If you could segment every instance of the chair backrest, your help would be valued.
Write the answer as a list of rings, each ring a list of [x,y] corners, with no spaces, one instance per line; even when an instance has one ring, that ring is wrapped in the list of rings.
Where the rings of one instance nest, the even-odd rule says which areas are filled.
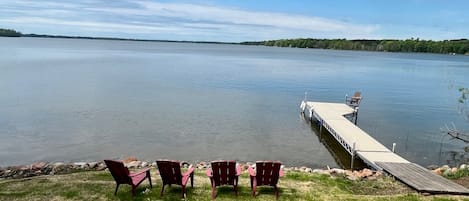
[[[213,161],[211,162],[212,176],[212,181],[214,182],[215,186],[226,185],[234,185],[234,183],[236,176],[236,162],[234,161]]]
[[[182,176],[181,172],[180,163],[177,161],[163,160],[156,160],[157,164],[160,175],[164,184],[175,184],[182,185]]]
[[[360,91],[356,91],[353,96],[353,98],[361,98],[361,92]]]
[[[349,102],[349,104],[353,104],[358,105],[360,102],[362,98],[361,92],[360,91],[356,91],[352,97],[350,97]]]
[[[129,172],[128,168],[125,167],[123,163],[119,161],[109,160],[104,160],[105,163],[107,167],[111,173],[116,183],[121,184],[132,184],[131,178],[129,176]]]
[[[277,161],[257,161],[256,164],[256,177],[257,185],[264,185],[275,186],[278,182],[281,165],[281,162]]]

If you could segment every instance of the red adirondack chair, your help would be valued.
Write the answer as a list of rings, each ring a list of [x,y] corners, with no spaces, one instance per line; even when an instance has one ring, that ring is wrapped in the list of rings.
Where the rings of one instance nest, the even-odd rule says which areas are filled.
[[[278,190],[277,185],[279,177],[283,177],[284,173],[282,169],[281,168],[281,162],[277,161],[257,161],[256,164],[256,170],[255,170],[251,167],[248,168],[248,170],[250,177],[252,193],[255,198],[256,196],[256,190],[257,186],[270,186],[274,187],[274,188],[276,199],[278,199]]]
[[[181,173],[181,171],[180,162],[176,161],[164,160],[158,160],[156,161],[158,168],[159,172],[162,179],[163,184],[161,192],[162,197],[164,193],[164,189],[165,185],[169,185],[174,184],[180,185],[182,188],[182,195],[184,199],[186,196],[186,190],[185,188],[187,183],[190,177],[191,183],[191,187],[193,187],[194,170],[196,170],[192,167],[188,167],[190,168],[184,173]]]
[[[238,178],[241,173],[241,168],[239,165],[237,166],[235,161],[229,161],[222,160],[218,161],[212,161],[211,164],[211,168],[206,170],[206,175],[210,178],[212,189],[212,199],[215,199],[215,195],[216,189],[217,186],[226,185],[233,185],[236,196],[238,195],[237,187],[238,183]]]
[[[151,189],[152,185],[150,173],[150,168],[146,168],[134,173],[130,173],[127,167],[125,167],[123,163],[119,161],[109,160],[104,160],[105,163],[107,167],[111,173],[116,183],[116,187],[114,195],[116,195],[120,184],[128,184],[132,186],[132,196],[135,196],[137,187],[140,183],[141,184],[147,177],[150,184]]]

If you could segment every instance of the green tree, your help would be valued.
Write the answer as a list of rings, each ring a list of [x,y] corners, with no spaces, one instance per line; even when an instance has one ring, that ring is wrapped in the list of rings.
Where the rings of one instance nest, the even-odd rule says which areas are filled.
[[[11,29],[1,29],[0,27],[0,36],[9,37],[20,37],[22,34],[21,33]]]

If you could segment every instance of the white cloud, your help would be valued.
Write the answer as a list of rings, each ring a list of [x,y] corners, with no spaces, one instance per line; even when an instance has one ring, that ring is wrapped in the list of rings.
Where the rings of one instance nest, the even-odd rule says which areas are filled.
[[[39,2],[24,0],[19,0],[12,4],[0,3],[0,6],[9,8],[4,10],[0,7],[0,13],[16,13],[6,17],[0,18],[0,25],[7,23],[19,24],[25,27],[29,24],[48,26],[52,33],[55,26],[67,26],[78,31],[89,30],[89,36],[101,35],[105,33],[113,33],[114,36],[124,32],[127,36],[134,33],[136,37],[155,39],[204,40],[239,41],[254,40],[262,40],[284,38],[313,37],[318,38],[369,38],[380,28],[376,25],[357,24],[342,22],[337,20],[311,16],[293,15],[284,13],[260,12],[224,7],[183,3],[165,3],[150,1],[131,1],[123,2],[126,6],[111,4],[107,5],[103,2],[91,0],[84,2],[65,3],[52,1],[45,1]],[[175,38],[160,38],[169,35]]]

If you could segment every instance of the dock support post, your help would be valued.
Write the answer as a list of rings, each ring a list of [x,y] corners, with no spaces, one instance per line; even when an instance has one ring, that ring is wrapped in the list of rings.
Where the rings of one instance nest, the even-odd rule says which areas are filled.
[[[352,147],[351,162],[350,169],[353,170],[354,165],[355,151],[356,143],[354,142]]]
[[[323,122],[320,120],[319,119],[320,126],[319,130],[319,134],[321,134],[323,129]]]
[[[395,151],[396,143],[393,143],[392,146],[392,152],[395,153]]]
[[[354,120],[354,124],[357,125],[358,113],[358,111],[359,107],[355,107],[354,110],[355,110],[354,115],[355,119]]]

